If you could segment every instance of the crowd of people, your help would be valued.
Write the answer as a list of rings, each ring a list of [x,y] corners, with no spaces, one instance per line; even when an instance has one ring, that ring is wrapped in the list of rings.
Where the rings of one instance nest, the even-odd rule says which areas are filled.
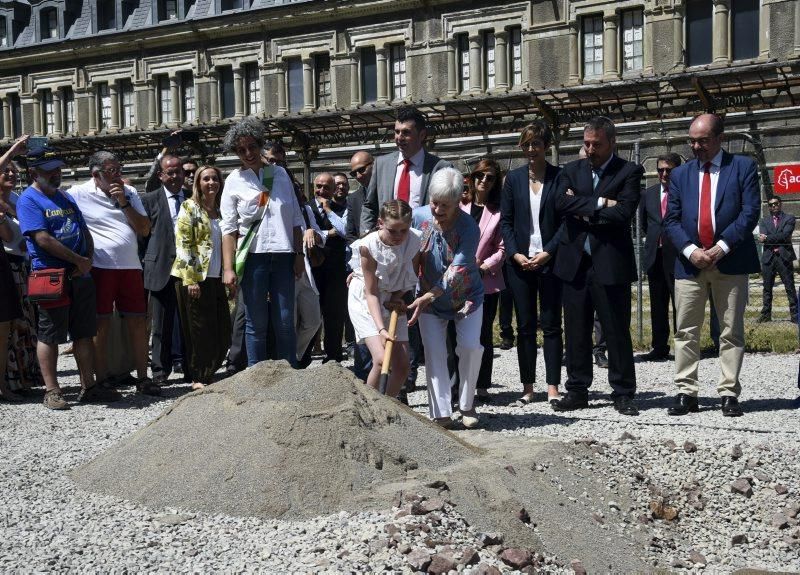
[[[491,401],[494,330],[498,309],[513,301],[521,403],[533,402],[537,379],[537,331],[542,331],[546,399],[556,412],[586,409],[598,356],[592,334],[601,330],[608,356],[603,356],[615,409],[622,415],[637,416],[635,367],[631,334],[631,284],[637,276],[631,228],[639,209],[646,238],[643,266],[647,273],[652,307],[653,347],[644,359],[669,360],[669,335],[674,335],[676,397],[668,413],[678,416],[697,411],[699,336],[709,298],[719,330],[720,376],[718,386],[724,416],[738,416],[748,274],[760,270],[755,241],[764,243],[765,290],[779,274],[789,293],[793,322],[797,312],[791,268],[794,218],[783,213],[776,198],[755,237],[760,205],[755,162],[723,151],[723,119],[712,114],[699,115],[690,125],[689,142],[694,158],[684,163],[674,152],[658,157],[659,184],[640,192],[643,168],[616,155],[616,127],[607,117],[592,118],[584,127],[582,157],[559,168],[547,161],[554,134],[545,121],[533,121],[520,132],[519,145],[525,164],[504,174],[496,160],[482,157],[465,175],[425,149],[426,119],[415,107],[398,108],[394,130],[396,151],[374,158],[365,150],[353,154],[349,173],[318,173],[309,198],[287,164],[283,144],[268,141],[261,121],[250,116],[230,126],[223,145],[240,163],[226,176],[216,167],[175,155],[167,145],[154,162],[143,194],[124,182],[121,161],[110,151],[96,151],[88,160],[90,180],[65,190],[61,186],[62,159],[48,147],[29,149],[24,135],[0,158],[0,288],[0,397],[17,402],[30,386],[45,385],[44,406],[56,410],[70,407],[57,381],[58,345],[70,341],[81,378],[77,402],[112,402],[121,399],[115,384],[134,384],[138,393],[157,396],[174,369],[196,390],[213,383],[222,367],[228,375],[268,359],[284,360],[299,370],[309,365],[316,346],[324,349],[324,361],[342,361],[351,352],[356,375],[378,390],[384,363],[390,363],[385,393],[403,401],[416,384],[418,366],[425,365],[430,418],[444,427],[452,426],[455,407],[465,428],[480,425],[475,403]],[[125,353],[136,376],[111,374],[109,358]],[[28,186],[17,195],[18,156],[24,156]],[[124,326],[125,349],[112,349],[114,322]],[[61,288],[57,295],[40,293],[42,275]],[[770,319],[770,301],[765,297],[762,319]],[[504,347],[510,347],[507,326],[501,333]],[[561,394],[562,363],[568,376]],[[359,186],[350,193],[350,178]]]

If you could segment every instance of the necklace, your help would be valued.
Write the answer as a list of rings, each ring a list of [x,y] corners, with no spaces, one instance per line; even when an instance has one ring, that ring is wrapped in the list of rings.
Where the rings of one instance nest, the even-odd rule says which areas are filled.
[[[539,177],[529,168],[529,180],[534,183],[543,183],[543,179]]]

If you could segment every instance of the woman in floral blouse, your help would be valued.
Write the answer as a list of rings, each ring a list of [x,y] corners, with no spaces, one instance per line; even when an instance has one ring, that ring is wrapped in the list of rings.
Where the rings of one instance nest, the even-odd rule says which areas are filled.
[[[195,173],[192,197],[182,202],[176,223],[176,255],[171,274],[177,278],[176,287],[179,311],[188,365],[184,362],[184,368],[193,381],[191,389],[199,389],[211,382],[214,374],[223,364],[231,339],[231,325],[226,291],[221,279],[222,263],[222,236],[219,225],[222,188],[222,177],[218,168],[211,166],[204,166]]]

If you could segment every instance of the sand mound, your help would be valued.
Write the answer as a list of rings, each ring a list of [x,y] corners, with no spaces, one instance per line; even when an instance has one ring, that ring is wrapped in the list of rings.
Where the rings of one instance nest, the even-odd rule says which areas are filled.
[[[231,378],[180,399],[159,418],[95,460],[73,472],[73,480],[90,490],[118,496],[155,507],[175,506],[217,513],[274,517],[305,517],[364,507],[364,503],[375,496],[375,487],[407,478],[409,472],[446,467],[475,456],[478,451],[398,403],[374,393],[337,364],[308,371],[295,371],[285,363],[265,362]]]

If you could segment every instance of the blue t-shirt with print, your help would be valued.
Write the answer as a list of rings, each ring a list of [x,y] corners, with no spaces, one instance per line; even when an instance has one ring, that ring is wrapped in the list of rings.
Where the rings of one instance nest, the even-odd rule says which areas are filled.
[[[30,186],[24,191],[17,202],[17,213],[21,231],[26,237],[28,249],[34,270],[50,268],[70,268],[72,264],[50,254],[37,245],[32,236],[38,231],[46,231],[67,248],[80,255],[86,256],[81,230],[83,219],[80,211],[75,203],[59,190],[51,197]]]

